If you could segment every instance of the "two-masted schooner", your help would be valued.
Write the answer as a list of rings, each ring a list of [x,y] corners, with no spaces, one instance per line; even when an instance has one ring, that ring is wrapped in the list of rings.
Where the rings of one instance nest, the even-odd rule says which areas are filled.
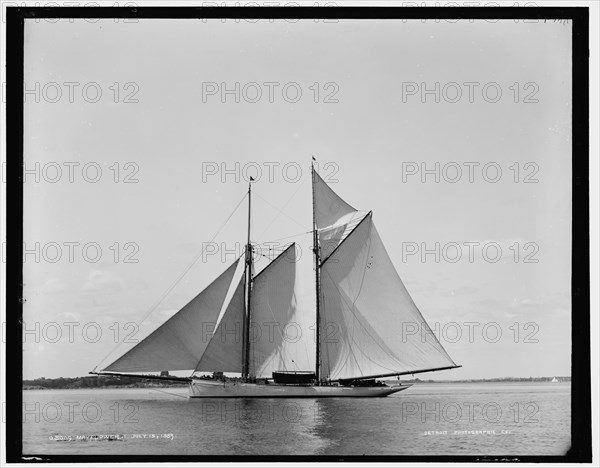
[[[313,163],[311,168],[312,178],[314,280],[316,307],[307,310],[297,298],[296,290],[298,285],[296,246],[292,244],[255,275],[253,261],[253,246],[250,238],[251,182],[248,191],[248,236],[244,254],[178,312],[133,348],[94,375],[122,375],[188,381],[191,397],[238,397],[242,398],[271,397],[382,397],[411,387],[398,382],[392,385],[382,382],[381,378],[449,369],[457,367],[430,329],[402,282],[374,225],[372,212],[357,211],[336,194],[317,173]],[[299,344],[282,333],[286,325],[307,316],[314,320],[315,332],[312,344],[315,348],[313,369],[295,369],[293,348]],[[167,371],[189,371],[190,377],[171,377]],[[224,374],[241,374],[241,377],[228,377]],[[417,328],[419,333],[406,333]]]

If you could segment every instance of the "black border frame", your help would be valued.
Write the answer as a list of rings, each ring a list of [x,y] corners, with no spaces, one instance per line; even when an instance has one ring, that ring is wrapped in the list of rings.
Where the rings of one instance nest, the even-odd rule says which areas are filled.
[[[6,382],[7,406],[6,460],[10,463],[45,462],[65,463],[84,462],[299,462],[427,462],[592,462],[591,426],[590,329],[589,144],[589,9],[585,7],[435,7],[197,7],[8,7],[6,8],[7,106],[6,134],[7,138],[7,219],[11,220],[7,235],[7,258],[6,299],[7,321],[7,377]],[[22,452],[22,382],[16,377],[22,374],[23,363],[22,346],[22,292],[23,280],[22,257],[23,235],[23,144],[24,20],[28,18],[128,18],[149,19],[153,18],[178,19],[220,18],[237,19],[346,19],[520,19],[564,19],[573,21],[572,54],[572,277],[571,285],[572,327],[571,448],[564,456],[523,456],[507,454],[503,456],[404,456],[290,456],[286,455],[266,456],[74,455],[27,455]]]

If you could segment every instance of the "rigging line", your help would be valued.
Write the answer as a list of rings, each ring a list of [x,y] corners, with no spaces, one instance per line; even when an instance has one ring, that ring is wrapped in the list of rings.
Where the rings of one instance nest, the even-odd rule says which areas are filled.
[[[258,252],[256,253],[255,254],[266,258],[270,260],[272,259],[268,256],[264,254]],[[271,250],[270,248],[269,250]]]
[[[265,228],[259,237],[263,235],[267,231],[283,212],[288,205],[304,185],[306,178],[302,179],[296,190],[286,202],[280,210],[276,206],[275,208],[279,211],[278,212],[268,225]]]
[[[305,227],[305,225],[288,215],[283,211],[283,208],[281,209],[274,205],[265,198],[255,191],[254,194],[256,195],[269,205],[279,211],[279,212],[275,219],[281,214],[285,215],[286,217],[292,221],[300,226]]]
[[[204,252],[204,245],[210,244],[218,235],[236,212],[248,194],[246,193],[226,219],[218,229],[207,244],[203,242],[203,247],[197,256],[192,261],[164,292],[149,310],[143,318],[138,324],[138,326],[142,324],[156,309],[181,280],[197,262]],[[118,342],[100,362],[94,369],[94,370],[115,351],[124,342]]]
[[[260,242],[257,244],[259,245],[277,242],[279,241],[288,239],[301,236],[302,235],[310,234],[314,231],[311,230],[307,231],[288,236],[277,239]],[[286,250],[284,249],[288,247],[283,248],[283,247],[279,250]]]

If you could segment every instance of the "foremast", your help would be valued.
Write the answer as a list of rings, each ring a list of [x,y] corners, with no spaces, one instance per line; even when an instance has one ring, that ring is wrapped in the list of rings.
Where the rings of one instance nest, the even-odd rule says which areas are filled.
[[[251,303],[253,267],[253,254],[251,242],[251,184],[254,179],[251,177],[249,182],[248,195],[248,213],[247,242],[245,252],[244,286],[245,290],[245,310],[243,331],[244,331],[243,337],[242,370],[242,377],[245,382],[253,380],[253,376],[250,375],[250,325]]]
[[[316,174],[314,164],[315,160],[313,156],[313,162],[311,163],[313,214],[313,224],[312,228],[313,236],[313,249],[315,265],[315,280],[316,302],[316,324],[315,328],[316,354],[315,373],[317,382],[320,383],[321,381],[320,369],[321,365],[320,352],[320,250],[316,218],[315,178]]]

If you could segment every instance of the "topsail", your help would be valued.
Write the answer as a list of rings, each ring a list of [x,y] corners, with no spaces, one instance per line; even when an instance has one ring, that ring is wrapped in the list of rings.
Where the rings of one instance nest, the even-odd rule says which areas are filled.
[[[315,222],[318,230],[318,239],[320,247],[320,255],[321,259],[326,259],[364,217],[367,213],[356,210],[337,195],[315,171],[314,174]]]

